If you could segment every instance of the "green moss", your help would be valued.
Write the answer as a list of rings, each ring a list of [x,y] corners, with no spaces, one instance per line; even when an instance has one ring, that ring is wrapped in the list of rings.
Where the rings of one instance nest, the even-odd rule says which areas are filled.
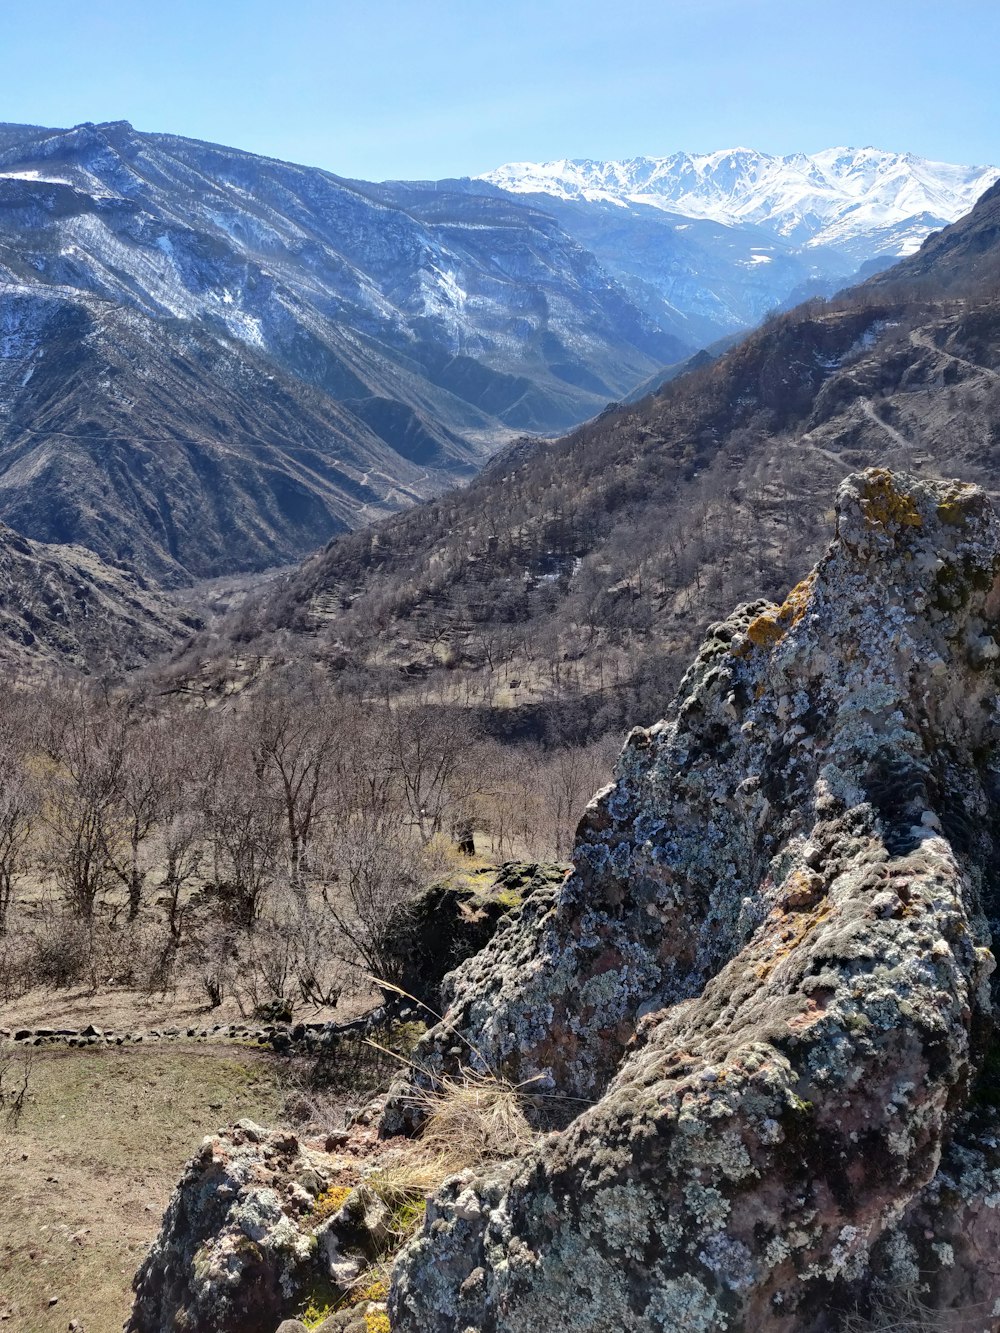
[[[393,1229],[398,1236],[407,1236],[422,1224],[426,1211],[427,1202],[425,1197],[406,1199],[392,1210],[392,1221]]]
[[[954,500],[947,500],[937,506],[937,516],[944,523],[948,525],[961,526],[965,523],[966,515],[963,507]]]
[[[356,1285],[352,1287],[343,1301],[340,1308],[351,1308],[369,1302],[384,1302],[388,1296],[388,1283],[384,1276],[372,1276],[377,1270],[372,1269],[362,1276]]]
[[[515,889],[511,888],[507,888],[499,891],[493,897],[493,901],[499,904],[506,910],[511,910],[521,907],[524,902],[523,895]]]
[[[399,1055],[407,1056],[411,1054],[427,1030],[427,1025],[420,1021],[412,1021],[395,1023],[389,1028],[385,1044],[390,1050]]]

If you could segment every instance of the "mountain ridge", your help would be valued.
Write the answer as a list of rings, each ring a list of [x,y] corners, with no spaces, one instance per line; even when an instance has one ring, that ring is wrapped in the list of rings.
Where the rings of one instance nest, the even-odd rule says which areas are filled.
[[[876,229],[880,234],[875,252],[899,255],[915,252],[927,231],[955,222],[1000,175],[1000,168],[935,162],[912,153],[894,153],[872,147],[860,149],[840,147],[809,154],[772,155],[746,148],[725,149],[705,154],[678,152],[665,157],[638,157],[622,160],[564,159],[541,163],[507,163],[480,177],[515,193],[548,193],[561,197],[610,202],[621,207],[640,203],[689,218],[700,217],[730,225],[752,223],[810,247],[831,246],[856,256],[858,236]]]
[[[481,696],[480,719],[501,734],[540,735],[554,744],[601,734],[635,720],[652,721],[709,617],[752,595],[782,596],[797,569],[813,560],[829,487],[847,470],[882,465],[931,477],[961,473],[991,489],[1000,459],[1000,231],[995,224],[1000,187],[993,187],[965,219],[928,239],[919,255],[898,265],[902,277],[871,280],[829,302],[815,301],[773,318],[716,359],[688,370],[636,403],[615,406],[558,441],[517,442],[500,453],[471,485],[388,521],[375,532],[337,538],[224,627],[219,641],[198,640],[176,668],[211,684],[226,657],[253,648],[279,662],[305,654],[335,670],[366,670],[388,689],[442,672],[438,690]],[[974,278],[962,286],[951,262]]]

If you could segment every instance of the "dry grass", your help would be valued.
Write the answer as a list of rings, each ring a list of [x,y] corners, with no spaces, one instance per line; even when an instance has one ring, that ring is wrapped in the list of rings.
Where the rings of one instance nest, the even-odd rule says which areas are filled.
[[[502,1078],[466,1073],[460,1077],[442,1079],[434,1089],[415,1093],[427,1116],[421,1135],[397,1156],[395,1161],[366,1177],[365,1185],[380,1198],[392,1215],[392,1240],[385,1255],[395,1252],[422,1223],[427,1201],[448,1177],[459,1172],[519,1156],[529,1148],[537,1137],[523,1114],[520,1089]]]
[[[266,1123],[276,1122],[284,1094],[273,1058],[231,1048],[175,1045],[145,1049],[38,1050],[31,1073],[31,1096],[17,1132],[0,1133],[0,1315],[9,1315],[0,1325],[11,1333],[64,1333],[71,1319],[78,1319],[87,1333],[112,1333],[121,1327],[129,1308],[131,1277],[159,1228],[162,1213],[184,1165],[206,1132],[247,1115]]]
[[[522,1110],[522,1089],[504,1079],[467,1072],[456,1078],[444,1077],[434,1089],[417,1094],[427,1116],[419,1142],[422,1151],[431,1158],[455,1163],[451,1170],[457,1171],[519,1156],[534,1143],[535,1135]]]
[[[848,1315],[843,1324],[843,1333],[971,1333],[983,1326],[984,1309],[978,1318],[973,1318],[973,1311],[937,1310],[927,1305],[919,1294],[912,1290],[895,1290],[878,1296],[869,1315]]]

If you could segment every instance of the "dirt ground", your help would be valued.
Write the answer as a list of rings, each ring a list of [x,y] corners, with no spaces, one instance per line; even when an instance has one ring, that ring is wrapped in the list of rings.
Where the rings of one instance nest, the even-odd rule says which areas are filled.
[[[5,1333],[65,1333],[75,1319],[83,1333],[119,1333],[129,1309],[131,1277],[157,1232],[163,1211],[183,1165],[207,1133],[248,1115],[268,1125],[279,1122],[286,1093],[281,1084],[282,1062],[245,1048],[177,1043],[146,1048],[41,1049],[33,1054],[28,1107],[16,1131],[0,1132],[0,1329]]]
[[[193,986],[181,987],[166,995],[151,995],[127,989],[107,989],[95,991],[86,986],[61,989],[36,988],[15,1000],[0,1005],[0,1029],[48,1027],[81,1029],[92,1023],[103,1030],[119,1032],[155,1028],[196,1026],[201,1029],[217,1024],[254,1022],[242,1016],[234,1000],[228,997],[216,1008],[209,1008],[205,1002],[204,993]],[[355,1017],[379,1001],[375,986],[366,986],[349,995],[343,995],[336,1008],[299,1005],[294,1012],[295,1021],[314,1022],[329,1020],[343,1022]]]

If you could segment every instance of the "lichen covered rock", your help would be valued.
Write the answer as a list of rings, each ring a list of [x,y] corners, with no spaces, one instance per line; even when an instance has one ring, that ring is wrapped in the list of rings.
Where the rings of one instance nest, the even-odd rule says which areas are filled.
[[[296,1136],[243,1121],[229,1130],[206,1138],[199,1153],[187,1167],[165,1215],[160,1233],[134,1280],[135,1302],[125,1333],[272,1333],[287,1318],[308,1305],[342,1307],[363,1317],[366,1311],[384,1318],[384,1291],[376,1297],[365,1277],[389,1245],[387,1210],[365,1179],[375,1145],[375,1132],[360,1124],[334,1154],[302,1143]],[[381,1156],[391,1158],[393,1149],[382,1146]]]
[[[506,913],[520,909],[535,892],[550,890],[566,879],[565,865],[509,862],[497,867],[487,867],[457,879],[429,885],[392,924],[383,950],[401,989],[436,1014],[442,1002],[442,986],[451,970],[486,946]]]
[[[1000,523],[981,490],[870,471],[848,479],[838,495],[836,537],[826,557],[781,607],[755,603],[714,628],[683,683],[671,718],[628,737],[613,783],[587,807],[566,886],[534,895],[451,980],[451,1008],[416,1053],[426,1082],[467,1063],[530,1082],[536,1116],[560,1127],[505,1171],[454,1178],[431,1203],[423,1233],[397,1263],[390,1302],[391,1327],[404,1333],[593,1333],[751,1330],[802,1333],[838,1328],[842,1313],[908,1286],[935,1308],[977,1311],[970,1328],[997,1328],[998,1264],[972,1258],[1000,1235],[1000,1136],[987,1082],[995,1057],[991,929],[998,907]],[[416,1127],[420,1102],[402,1082],[386,1109],[385,1132]]]

